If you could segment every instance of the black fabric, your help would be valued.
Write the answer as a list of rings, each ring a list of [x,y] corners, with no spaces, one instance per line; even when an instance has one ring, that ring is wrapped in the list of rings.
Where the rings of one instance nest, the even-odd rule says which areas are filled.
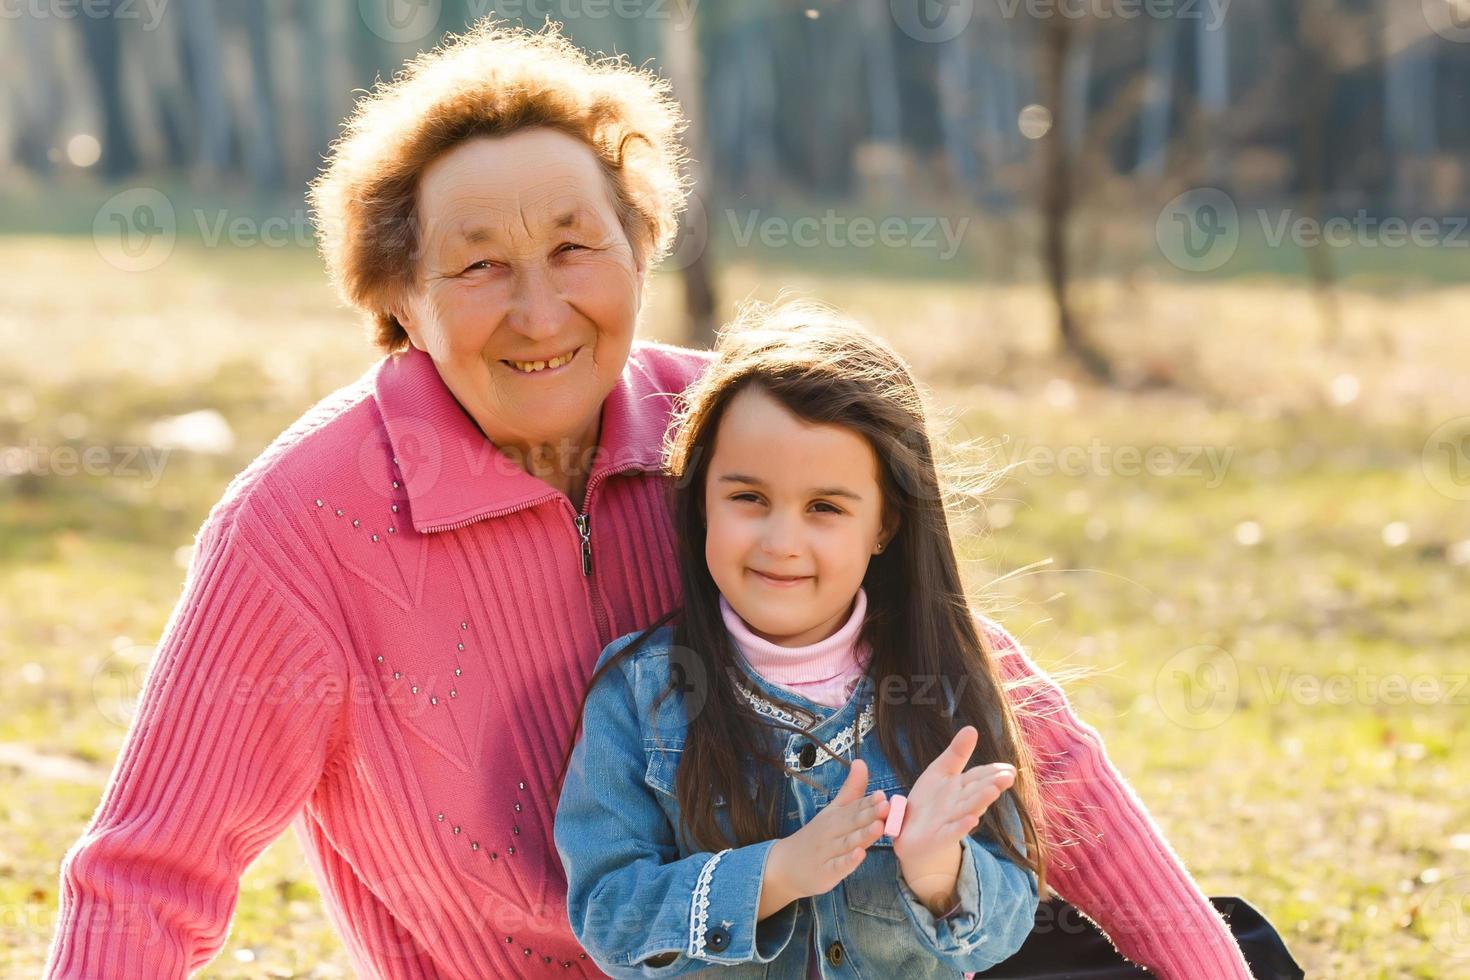
[[[987,980],[1118,980],[1155,975],[1126,961],[1112,946],[1106,936],[1069,904],[1054,898],[1040,903],[1033,931],[1016,955],[975,976]],[[1239,897],[1209,897],[1209,901],[1223,914],[1256,980],[1303,980],[1304,975],[1277,931],[1259,911]]]

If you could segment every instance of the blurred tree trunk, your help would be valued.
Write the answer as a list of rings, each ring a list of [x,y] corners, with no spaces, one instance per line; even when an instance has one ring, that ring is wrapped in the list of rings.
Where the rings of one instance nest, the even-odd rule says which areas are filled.
[[[1416,177],[1425,160],[1437,150],[1434,45],[1424,42],[1424,28],[1415,17],[1390,2],[1390,6],[1383,10],[1381,19],[1384,95],[1384,137],[1391,177],[1391,195],[1393,206],[1401,211],[1425,207],[1423,189]]]
[[[1041,139],[1042,168],[1041,183],[1041,205],[1043,224],[1042,261],[1048,286],[1056,309],[1059,336],[1065,351],[1091,376],[1105,383],[1113,383],[1114,375],[1108,360],[1086,337],[1070,303],[1068,292],[1070,272],[1067,241],[1073,206],[1072,158],[1066,134],[1068,126],[1067,82],[1068,56],[1076,28],[1072,17],[1055,16],[1043,19],[1041,43],[1041,97],[1052,113],[1051,127]]]
[[[1017,136],[1017,120],[1019,112],[1018,75],[1022,69],[1017,66],[1015,52],[1017,46],[1012,22],[999,8],[982,8],[976,11],[976,25],[970,29],[978,33],[975,82],[980,99],[977,144],[981,173],[977,197],[1002,210],[1012,203],[1011,188],[998,184],[994,177],[1011,160]]]
[[[185,170],[189,165],[192,131],[192,94],[184,73],[186,45],[178,17],[164,17],[143,42],[141,56],[142,68],[162,144],[164,166],[171,169]]]
[[[210,0],[196,0],[183,6],[187,73],[194,96],[194,157],[192,164],[196,175],[210,181],[229,169],[231,155],[231,117],[220,64],[222,55],[216,7]]]
[[[899,87],[892,41],[893,22],[887,0],[859,0],[862,18],[869,118],[869,138],[875,145],[875,158],[869,170],[869,177],[875,177],[878,191],[890,201],[902,199],[904,190],[900,165],[902,144]]]
[[[355,100],[352,90],[357,82],[349,52],[351,47],[350,32],[357,16],[339,4],[320,4],[312,0],[303,0],[311,9],[308,19],[313,39],[320,38],[322,45],[309,73],[321,72],[324,84],[320,98],[320,106],[313,109],[315,137],[323,154],[338,134],[339,127]],[[313,158],[313,170],[320,159],[320,155]]]
[[[1197,98],[1205,126],[1204,172],[1208,182],[1215,183],[1223,176],[1221,154],[1224,133],[1219,132],[1219,124],[1229,106],[1230,89],[1228,20],[1224,17],[1212,27],[1207,17],[1201,17],[1198,22],[1197,32],[1198,74]]]
[[[758,165],[746,185],[770,201],[792,186],[816,188],[828,194],[843,195],[851,193],[854,170],[854,148],[869,128],[863,100],[852,97],[863,86],[864,25],[859,11],[850,3],[821,8],[817,17],[788,7],[780,17],[794,21],[793,29],[773,31],[766,2],[741,7],[742,11],[758,11],[758,17],[745,17],[742,30],[751,38],[761,38],[768,59],[745,70],[762,81],[765,111],[775,116],[778,77],[788,91],[802,93],[802,98],[789,101],[762,141]],[[778,146],[791,148],[778,173]],[[749,134],[736,133],[736,139],[749,139]]]
[[[103,149],[98,169],[106,177],[115,179],[130,175],[137,169],[137,158],[123,104],[121,77],[122,46],[120,32],[126,22],[118,17],[116,8],[121,0],[104,0],[107,9],[89,8],[89,15],[79,18],[84,50],[94,78],[96,105],[102,121],[102,132],[97,135]]]
[[[304,49],[307,55],[302,61],[303,91],[300,95],[305,122],[306,140],[312,172],[316,169],[315,165],[327,151],[334,132],[336,122],[327,98],[328,87],[339,83],[328,66],[329,52],[336,39],[330,37],[326,23],[328,5],[307,1],[298,10],[298,21],[304,40]]]
[[[23,75],[29,82],[26,86],[12,89],[16,110],[15,157],[37,173],[48,173],[54,166],[49,154],[55,143],[55,127],[61,112],[61,86],[58,82],[53,44],[55,31],[68,26],[54,18],[20,17],[19,22],[19,38],[10,50],[18,49]]]
[[[1089,115],[1091,110],[1090,89],[1090,79],[1095,30],[1084,28],[1075,33],[1071,43],[1066,70],[1063,117],[1066,121],[1066,137],[1070,156],[1073,160],[1082,152],[1089,126]]]
[[[1145,101],[1141,112],[1136,172],[1149,176],[1157,176],[1163,173],[1167,158],[1173,105],[1173,86],[1175,70],[1177,38],[1177,18],[1169,16],[1148,18],[1147,22],[1150,40],[1147,58]]]
[[[697,225],[687,220],[681,222],[680,237],[695,235],[697,240],[675,243],[683,261],[682,275],[684,291],[685,334],[689,346],[713,348],[717,327],[715,313],[716,303],[707,223],[702,221],[710,185],[703,132],[702,71],[694,3],[690,0],[677,0],[674,6],[675,15],[664,19],[663,43],[665,58],[674,92],[684,108],[688,121],[684,139],[690,155],[691,205]]]
[[[971,77],[975,62],[971,49],[971,32],[966,31],[937,45],[939,58],[936,80],[945,153],[951,178],[957,189],[974,187],[980,173],[976,153],[974,97],[978,93]]]
[[[245,154],[246,163],[255,187],[274,190],[284,186],[284,173],[278,141],[280,123],[275,103],[271,26],[271,13],[267,0],[256,0],[244,6],[252,70],[251,93],[254,124]]]
[[[712,30],[714,62],[710,84],[700,89],[710,99],[701,121],[706,123],[704,145],[712,152],[701,162],[707,165],[717,158],[721,169],[712,174],[711,192],[721,188],[733,195],[769,194],[777,184],[778,157],[777,144],[778,112],[776,87],[777,55],[770,29],[771,10],[766,0],[745,0],[739,7],[703,8],[699,36]]]
[[[346,9],[345,35],[347,42],[348,57],[354,76],[354,85],[367,89],[372,89],[386,67],[393,69],[397,65],[389,65],[390,60],[385,50],[386,44],[368,25],[357,4],[342,4]],[[399,2],[399,0],[372,0],[372,2]]]
[[[1327,125],[1337,81],[1329,53],[1334,22],[1333,0],[1302,0],[1298,12],[1297,64],[1299,73],[1297,107],[1298,157],[1301,168],[1300,192],[1302,211],[1320,226],[1324,216],[1327,173]],[[1325,343],[1336,347],[1341,341],[1341,317],[1335,290],[1335,274],[1329,246],[1320,241],[1304,249],[1309,275],[1322,323]]]

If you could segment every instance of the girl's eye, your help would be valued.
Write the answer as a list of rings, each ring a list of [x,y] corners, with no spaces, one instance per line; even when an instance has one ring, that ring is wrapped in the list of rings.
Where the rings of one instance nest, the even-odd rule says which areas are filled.
[[[759,503],[760,499],[755,494],[749,493],[741,493],[732,496],[730,499],[735,501],[744,502],[748,501]],[[824,501],[819,501],[812,505],[819,508],[826,508],[826,512],[837,514],[842,513],[841,509]]]

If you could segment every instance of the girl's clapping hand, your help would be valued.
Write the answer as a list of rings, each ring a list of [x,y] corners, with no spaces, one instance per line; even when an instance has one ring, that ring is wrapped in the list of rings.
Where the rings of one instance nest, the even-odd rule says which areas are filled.
[[[853,761],[846,779],[835,797],[800,830],[776,842],[768,859],[776,866],[782,886],[795,899],[827,893],[856,869],[865,857],[867,847],[882,835],[890,804],[882,790],[864,796],[868,775],[866,763],[859,759]]]
[[[895,855],[906,880],[917,895],[944,895],[953,887],[962,853],[959,842],[975,828],[988,808],[1016,781],[1016,767],[1004,762],[965,768],[978,742],[978,730],[969,724],[957,732],[950,744],[919,777],[908,797],[901,830],[894,840]]]

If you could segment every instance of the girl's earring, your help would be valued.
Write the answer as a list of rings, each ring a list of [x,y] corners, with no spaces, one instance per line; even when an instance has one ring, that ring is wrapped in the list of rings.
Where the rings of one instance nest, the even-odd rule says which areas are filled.
[[[881,553],[884,548],[884,543],[881,542],[876,545],[876,553]]]

